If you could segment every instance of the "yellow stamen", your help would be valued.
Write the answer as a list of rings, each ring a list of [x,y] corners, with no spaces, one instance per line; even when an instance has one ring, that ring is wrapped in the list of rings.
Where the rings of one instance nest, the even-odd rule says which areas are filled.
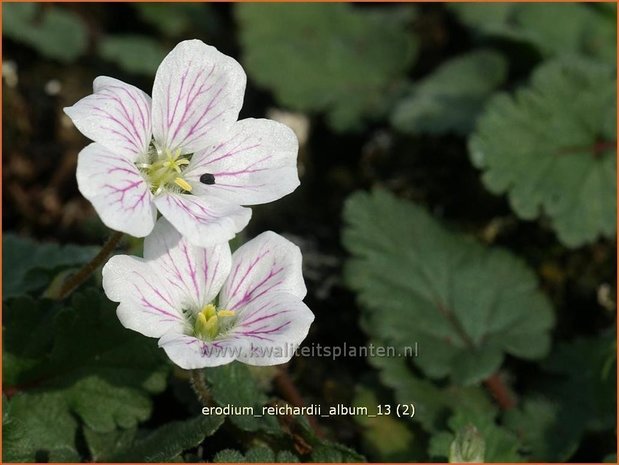
[[[176,177],[174,181],[174,183],[183,189],[188,192],[192,192],[192,187],[187,181],[180,177]]]
[[[221,318],[231,317],[235,316],[235,311],[224,309],[218,311],[215,305],[211,304],[206,304],[196,316],[196,319],[194,325],[194,334],[198,337],[207,340],[211,340],[217,337],[221,329],[220,326],[221,321],[218,319]],[[228,325],[224,325],[225,328]]]
[[[230,317],[235,316],[235,311],[229,310],[219,310],[217,314],[217,316],[222,317]]]
[[[200,312],[197,316],[194,328],[195,334],[201,337],[206,337],[208,333],[207,328],[207,320],[204,314]]]
[[[209,318],[206,322],[205,327],[206,333],[210,338],[214,338],[217,334],[218,330],[218,319],[217,315],[213,315],[213,316]]]
[[[214,315],[216,315],[216,309],[215,305],[211,304],[206,304],[200,313],[203,314],[208,319]]]

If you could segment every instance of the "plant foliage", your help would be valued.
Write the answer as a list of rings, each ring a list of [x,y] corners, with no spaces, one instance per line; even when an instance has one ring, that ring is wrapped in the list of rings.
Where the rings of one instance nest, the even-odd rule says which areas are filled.
[[[558,8],[550,3],[490,3],[481,5],[468,3],[455,3],[448,6],[463,23],[478,33],[528,43],[535,47],[544,55],[549,56],[581,54],[587,56],[593,56],[613,63],[616,59],[616,31],[615,26],[616,6],[609,4],[609,8],[581,3],[565,4]]]
[[[87,31],[81,19],[72,12],[54,7],[44,8],[38,3],[11,3],[3,5],[2,11],[3,15],[3,34],[17,41],[21,42],[34,48],[46,57],[66,63],[74,61],[85,52],[87,43]]]
[[[488,189],[496,194],[507,193],[512,207],[519,217],[530,220],[547,214],[561,241],[569,247],[576,247],[595,240],[600,236],[611,237],[615,235],[616,159],[616,79],[614,71],[603,65],[581,60],[547,62],[535,71],[529,85],[517,91],[514,95],[500,94],[493,99],[480,119],[477,128],[470,141],[470,152],[473,163],[483,171],[483,182]]]
[[[555,320],[548,299],[538,289],[535,277],[526,265],[505,250],[489,249],[470,239],[446,230],[420,207],[398,199],[384,191],[376,190],[371,194],[357,193],[350,197],[345,205],[344,218],[347,224],[343,236],[344,244],[353,256],[346,267],[346,281],[356,292],[365,309],[366,329],[372,336],[401,348],[418,343],[423,353],[414,361],[431,378],[449,377],[461,383],[474,383],[484,379],[498,369],[506,353],[526,359],[534,360],[543,357],[549,349],[550,339],[548,332]]]
[[[389,101],[389,93],[403,83],[403,74],[415,58],[417,46],[414,38],[407,30],[406,21],[410,14],[409,8],[388,11],[360,10],[348,4],[329,5],[321,4],[280,4],[266,5],[238,4],[236,8],[243,50],[242,61],[251,77],[260,85],[272,91],[282,104],[295,110],[326,112],[330,123],[338,130],[352,129],[360,126],[363,119],[369,116],[376,116],[385,111],[385,103]]]
[[[392,115],[392,124],[402,132],[440,134],[452,131],[461,134],[468,134],[473,128],[477,116],[490,96],[505,79],[507,70],[507,63],[501,54],[486,49],[453,58],[445,62],[433,72],[414,84],[408,94],[400,100]]]

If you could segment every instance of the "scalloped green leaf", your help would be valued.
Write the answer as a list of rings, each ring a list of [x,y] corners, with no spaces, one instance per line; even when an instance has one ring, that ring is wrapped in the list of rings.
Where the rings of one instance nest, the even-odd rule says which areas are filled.
[[[413,35],[407,26],[413,10],[409,7],[392,8],[388,10],[373,8],[362,9],[348,4],[240,4],[236,5],[236,17],[239,23],[240,39],[243,48],[242,61],[248,72],[257,84],[272,91],[280,103],[295,110],[327,113],[330,124],[337,130],[357,129],[365,119],[377,117],[386,111],[391,96],[405,80],[405,73],[415,58],[417,46]]]
[[[435,433],[446,427],[444,420],[456,410],[465,408],[475,414],[496,414],[496,407],[490,399],[485,390],[478,386],[462,386],[452,385],[440,386],[430,380],[423,378],[411,370],[405,358],[373,357],[368,360],[372,366],[379,370],[379,376],[383,385],[392,388],[396,402],[403,404],[413,403],[415,407],[415,416],[413,421],[430,433]]]
[[[61,245],[54,243],[42,243],[8,233],[3,235],[2,245],[3,251],[3,268],[2,285],[3,299],[28,293],[43,288],[50,280],[49,272],[57,271],[66,268],[85,263],[95,256],[99,249],[93,246]]]
[[[119,429],[103,433],[94,431],[88,427],[84,427],[83,430],[84,437],[90,453],[90,457],[93,462],[104,462],[106,457],[112,454],[116,451],[124,450],[132,445],[136,436],[137,428]]]
[[[566,411],[561,413],[562,408],[559,402],[549,400],[542,397],[537,397],[524,400],[519,408],[506,412],[504,422],[506,426],[520,437],[529,461],[556,462],[565,462],[572,456],[577,449],[584,428],[582,423],[578,417],[570,419],[565,415]]]
[[[13,335],[6,340],[3,348],[5,360],[19,369],[5,380],[4,390],[11,393],[9,404],[13,419],[13,436],[20,438],[11,448],[30,460],[45,460],[38,457],[58,457],[57,460],[75,460],[75,443],[77,430],[84,425],[98,432],[107,432],[118,428],[131,428],[150,417],[152,409],[151,395],[162,391],[165,387],[167,369],[161,352],[152,341],[122,327],[114,315],[114,306],[99,291],[87,290],[75,295],[69,307],[62,308],[60,303],[43,301],[21,316],[31,299],[17,299],[4,308],[6,332],[17,335],[33,334],[23,339]],[[39,339],[46,335],[45,328],[51,337]]]
[[[489,415],[472,415],[461,412],[458,412],[449,419],[449,426],[451,431],[447,431],[434,435],[430,441],[430,455],[443,460],[449,457],[450,447],[456,436],[456,432],[461,431],[470,425],[475,427],[485,442],[485,447],[484,462],[522,462],[523,458],[519,451],[521,445],[517,436],[512,432],[502,426],[497,424],[494,417]]]
[[[441,134],[451,132],[467,134],[474,128],[475,120],[489,97],[504,81],[507,73],[507,63],[501,54],[488,50],[480,50],[455,57],[445,62],[425,78],[414,84],[409,94],[399,102],[391,116],[392,124],[400,131],[413,134],[420,133]]]
[[[134,435],[133,440],[127,445],[127,438],[116,450],[106,450],[100,461],[108,462],[169,462],[174,461],[184,452],[198,446],[208,437],[214,434],[223,423],[224,418],[219,416],[198,416],[187,420],[170,422],[152,431],[147,432],[141,431]]]
[[[265,446],[258,446],[250,449],[244,454],[236,450],[226,449],[219,452],[215,455],[213,462],[218,463],[295,463],[299,463],[299,458],[295,455],[287,451],[276,452]]]
[[[581,54],[588,57],[597,57],[612,63],[616,61],[616,7],[612,10],[606,10],[598,6],[581,3],[492,3],[485,4],[470,3],[455,3],[448,6],[462,22],[477,33],[529,43],[546,56]]]
[[[3,462],[77,462],[81,459],[74,441],[78,430],[78,422],[62,402],[58,402],[58,396],[53,393],[43,393],[34,395],[28,394],[16,395],[9,400],[3,408],[3,421],[2,442]]]
[[[337,443],[326,441],[324,441],[314,448],[311,457],[311,462],[326,463],[354,463],[365,462],[365,458],[351,449],[343,445]]]
[[[450,377],[455,383],[472,384],[485,379],[499,368],[506,353],[525,359],[536,360],[547,354],[550,342],[549,331],[555,321],[549,300],[539,291],[536,277],[524,263],[505,250],[486,247],[466,237],[446,230],[422,208],[397,198],[385,191],[375,190],[371,194],[362,192],[354,193],[345,204],[343,243],[352,256],[347,263],[345,271],[346,283],[357,292],[364,309],[365,327],[370,336],[402,349],[418,342],[419,356],[413,360],[430,378]]]
[[[553,227],[562,243],[571,248],[595,241],[599,236],[611,238],[615,235],[616,201],[616,78],[613,69],[587,61],[571,60],[550,62],[539,67],[534,73],[528,86],[518,90],[514,95],[500,94],[491,101],[478,121],[477,129],[470,139],[469,147],[472,163],[483,171],[483,184],[494,194],[507,193],[512,208],[520,218],[531,220],[545,214],[550,218]]]
[[[87,44],[87,30],[80,17],[67,9],[54,6],[44,8],[36,3],[8,3],[3,5],[2,11],[3,35],[32,47],[45,56],[66,63],[73,62],[85,52]]]
[[[218,452],[215,456],[213,460],[214,463],[241,463],[245,461],[245,457],[240,451],[229,449],[225,449]]]

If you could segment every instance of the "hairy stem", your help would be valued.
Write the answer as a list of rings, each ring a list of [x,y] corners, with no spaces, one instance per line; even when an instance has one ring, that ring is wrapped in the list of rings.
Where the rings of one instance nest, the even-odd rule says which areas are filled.
[[[495,373],[484,381],[484,385],[494,398],[499,406],[503,410],[510,410],[516,406],[516,401],[498,373]],[[439,311],[450,323],[468,348],[473,350],[477,347],[474,342],[469,336],[460,322],[452,310],[446,306],[438,299],[436,299],[436,306]]]
[[[198,399],[202,406],[208,406],[210,402],[211,397],[203,375],[202,370],[198,369],[190,370],[190,384]]]
[[[114,231],[105,243],[99,252],[92,260],[87,263],[79,270],[68,278],[62,285],[55,298],[59,300],[65,299],[67,297],[76,289],[86,281],[98,267],[102,265],[104,261],[108,258],[118,245],[124,234],[122,232]]]
[[[499,406],[503,410],[510,410],[516,406],[516,402],[514,398],[498,373],[495,373],[484,381],[485,386],[495,399]]]
[[[617,140],[607,140],[599,138],[594,143],[589,146],[571,146],[563,148],[559,151],[559,155],[567,155],[584,152],[589,152],[595,158],[599,158],[605,153],[617,148]]]
[[[304,407],[305,403],[295,384],[285,368],[281,368],[278,372],[274,379],[275,386],[280,393],[283,399],[294,406],[299,407]],[[316,417],[312,416],[307,416],[308,420],[312,428],[318,437],[324,437],[323,433],[317,421]]]

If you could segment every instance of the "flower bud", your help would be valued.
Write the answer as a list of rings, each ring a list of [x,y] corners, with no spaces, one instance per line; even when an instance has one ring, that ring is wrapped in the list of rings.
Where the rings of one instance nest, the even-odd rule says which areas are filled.
[[[474,425],[468,424],[457,432],[455,438],[451,444],[450,448],[449,459],[449,463],[483,463],[485,452],[485,440]]]

